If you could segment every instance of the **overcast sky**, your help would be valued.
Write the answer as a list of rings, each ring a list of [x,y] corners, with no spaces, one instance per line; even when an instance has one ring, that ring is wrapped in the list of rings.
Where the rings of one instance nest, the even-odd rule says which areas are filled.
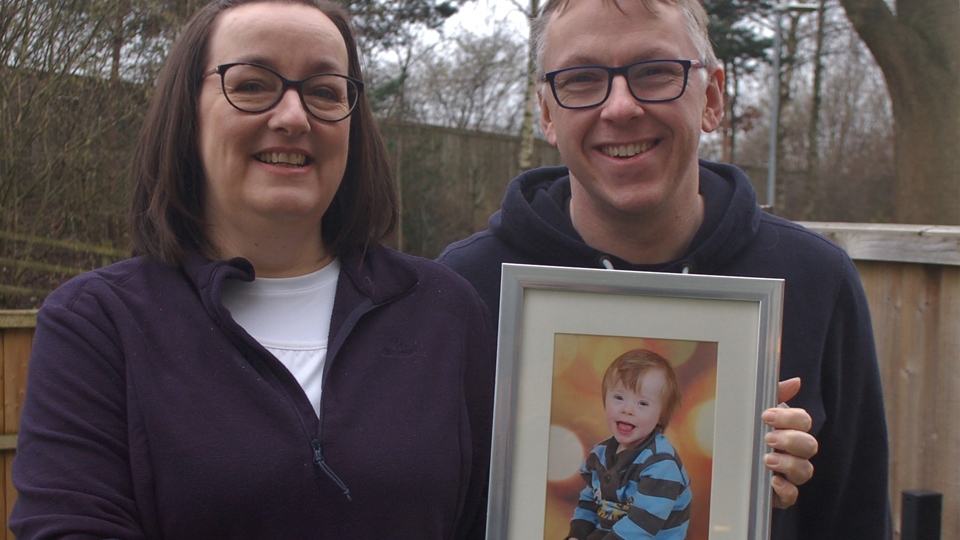
[[[514,5],[510,0],[475,0],[465,3],[457,14],[450,18],[445,24],[446,32],[453,34],[459,27],[475,33],[490,33],[495,24],[508,24],[523,36],[527,36],[527,25],[525,17]],[[523,3],[527,0],[517,0]]]

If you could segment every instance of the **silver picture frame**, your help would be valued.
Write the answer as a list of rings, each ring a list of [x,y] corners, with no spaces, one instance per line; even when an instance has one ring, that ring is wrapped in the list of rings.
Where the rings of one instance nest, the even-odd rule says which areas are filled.
[[[776,405],[783,294],[783,280],[774,279],[676,274],[503,264],[487,530],[487,540],[559,539],[545,532],[549,515],[548,487],[552,486],[548,462],[555,426],[551,426],[551,410],[565,398],[554,385],[555,340],[564,335],[646,339],[715,344],[715,397],[703,417],[714,418],[707,435],[711,466],[702,483],[709,483],[709,501],[691,509],[691,513],[701,512],[699,533],[687,536],[688,540],[768,540],[771,509],[771,473],[763,464],[763,455],[769,451],[762,439],[769,428],[759,419],[763,410]]]

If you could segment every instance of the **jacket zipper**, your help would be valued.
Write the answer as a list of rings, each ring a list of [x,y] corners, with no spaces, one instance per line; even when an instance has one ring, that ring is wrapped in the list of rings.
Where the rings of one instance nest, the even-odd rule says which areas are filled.
[[[346,337],[353,329],[359,319],[375,307],[374,302],[367,298],[352,310],[331,340],[327,352],[327,357],[323,367],[322,384],[325,388],[327,375],[331,365]],[[342,491],[348,501],[352,501],[349,489],[343,481],[325,461],[322,451],[322,447],[320,439],[321,433],[318,433],[315,438],[311,438],[311,446],[313,450],[313,461]],[[318,414],[318,426],[323,426],[323,407],[322,402]]]
[[[347,500],[352,502],[349,489],[344,482],[325,461],[322,451],[319,435],[315,438],[311,435],[311,430],[307,426],[301,416],[297,414],[301,427],[310,442],[313,454],[313,461],[342,491]],[[328,355],[324,367],[323,379],[326,379],[326,373],[332,360],[343,341],[343,331],[349,332],[362,315],[373,309],[374,303],[368,298],[353,310],[338,333],[339,338],[328,351]],[[218,315],[218,320],[222,321],[226,319],[222,315],[221,310],[225,310],[221,301],[217,307],[217,302],[211,302],[214,307],[213,311]],[[243,338],[237,340],[245,347],[251,350],[254,356],[260,356],[258,350],[250,346]],[[288,400],[294,401],[289,392],[284,387],[284,392]],[[319,412],[318,425],[322,425],[322,405]],[[233,335],[239,338],[234,329],[230,329]],[[293,409],[298,408],[293,403]]]
[[[326,463],[323,456],[320,442],[317,438],[311,441],[314,456],[313,459],[314,463],[322,469],[326,475],[338,485],[343,492],[348,501],[352,501],[348,487],[345,484],[333,470]]]

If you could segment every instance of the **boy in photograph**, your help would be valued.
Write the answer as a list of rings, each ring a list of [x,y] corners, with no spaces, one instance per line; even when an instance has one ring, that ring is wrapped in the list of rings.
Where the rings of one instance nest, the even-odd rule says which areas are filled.
[[[571,522],[568,540],[633,539],[681,539],[685,537],[690,518],[690,481],[679,456],[663,432],[681,403],[681,392],[678,377],[669,362],[659,354],[646,349],[633,349],[617,357],[607,369],[602,380],[602,391],[606,422],[612,436],[595,446],[581,466],[581,475],[586,483]]]

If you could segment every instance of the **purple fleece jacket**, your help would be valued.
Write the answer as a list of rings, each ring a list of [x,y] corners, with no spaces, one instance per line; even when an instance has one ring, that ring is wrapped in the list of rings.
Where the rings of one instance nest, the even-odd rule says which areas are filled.
[[[192,253],[180,269],[138,257],[72,279],[49,297],[39,313],[13,477],[20,496],[8,523],[18,538],[227,539],[390,538],[427,540],[483,537],[495,357],[493,331],[487,310],[467,282],[437,264],[377,246],[343,255],[330,332],[320,419],[291,373],[232,320],[219,298],[224,279],[253,279],[253,269],[246,260],[211,261]]]

